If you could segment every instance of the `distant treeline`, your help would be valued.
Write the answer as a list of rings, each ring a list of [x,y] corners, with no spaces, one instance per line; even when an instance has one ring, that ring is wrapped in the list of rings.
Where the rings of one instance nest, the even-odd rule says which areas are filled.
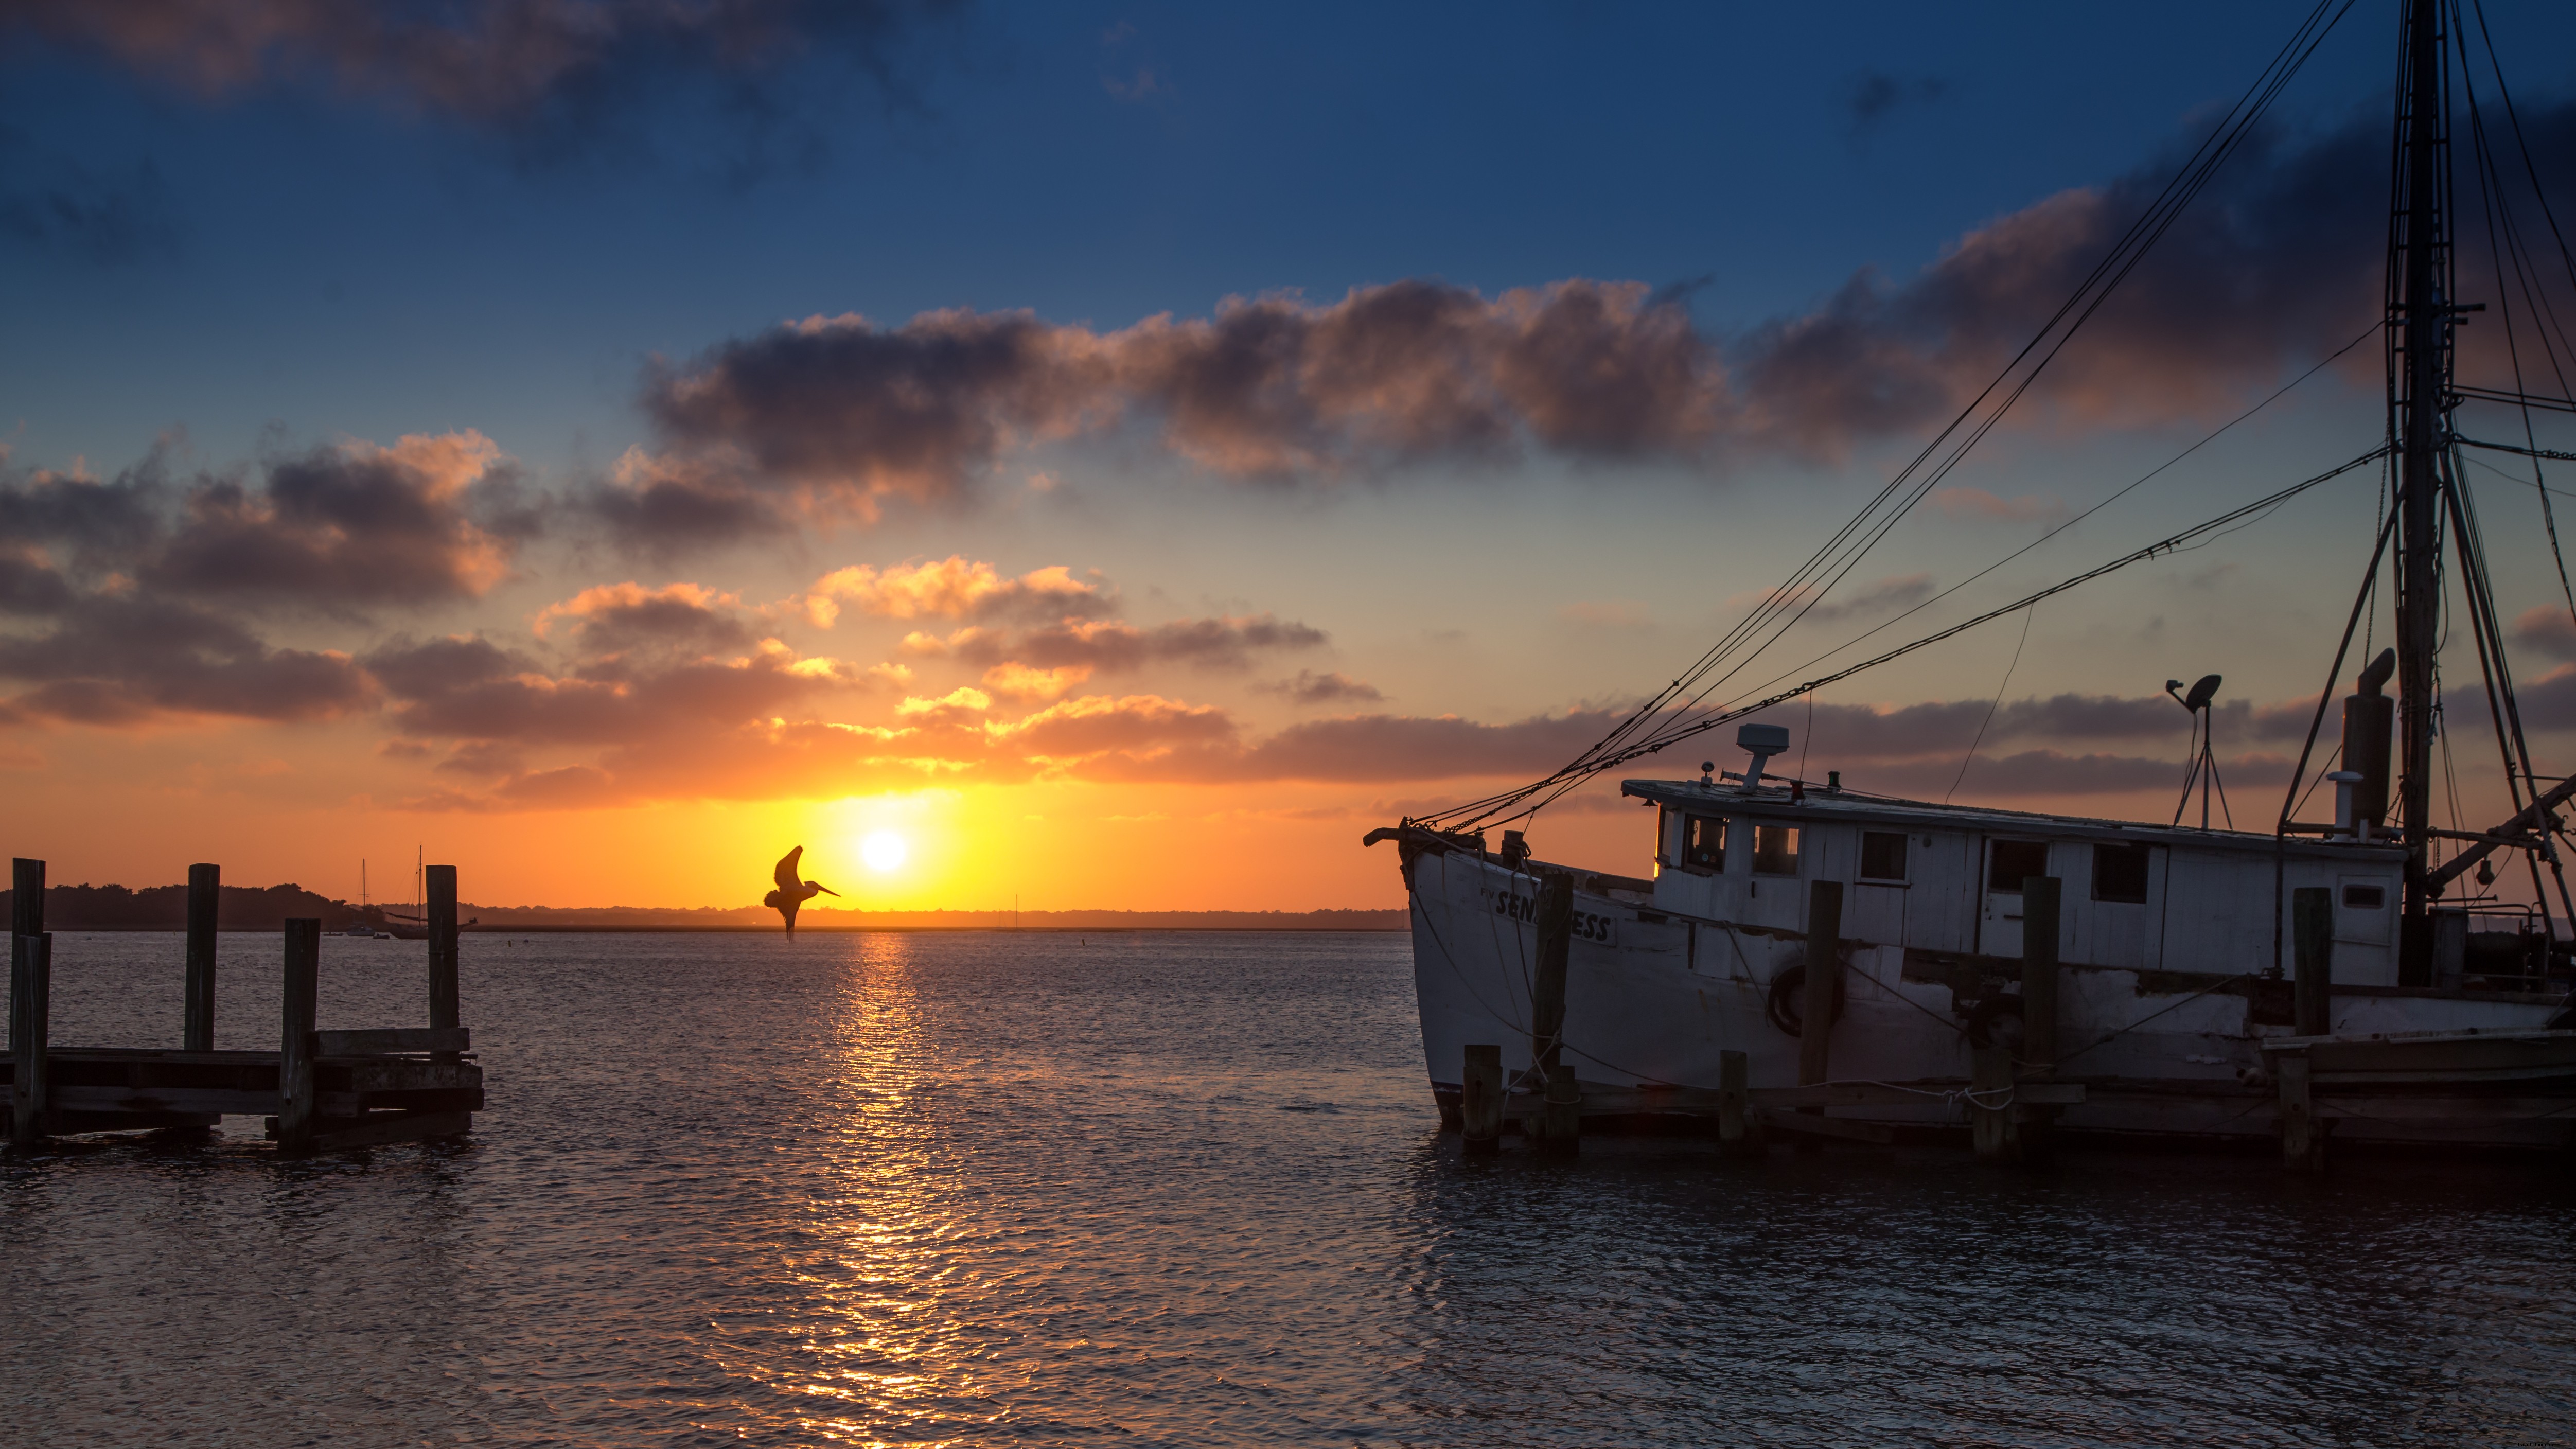
[[[800,930],[962,930],[1018,927],[1031,930],[1402,930],[1409,921],[1403,908],[1292,912],[1071,910],[1067,911],[867,911],[807,908],[799,917]],[[459,915],[486,930],[777,929],[781,923],[775,910],[759,906],[726,909],[495,907],[460,904]],[[182,884],[133,890],[121,885],[50,886],[45,893],[48,930],[182,930],[185,926],[187,888]],[[223,887],[219,905],[219,928],[232,931],[278,931],[287,918],[320,918],[333,931],[362,920],[381,926],[385,915],[288,884],[263,888]],[[15,892],[0,889],[0,913],[8,912]]]
[[[1407,928],[1409,915],[1405,909],[1332,909],[1302,912],[1065,910],[1061,911],[879,911],[818,909],[809,905],[799,914],[799,930],[967,930],[1008,928],[1089,931],[1146,930],[1256,930],[1393,931]],[[460,914],[480,918],[483,929],[696,929],[707,930],[780,929],[779,913],[768,907],[674,909],[631,907],[575,908],[460,906]]]
[[[186,925],[187,887],[181,884],[136,890],[120,885],[83,885],[50,885],[45,892],[45,924],[49,931],[110,930],[184,930]],[[223,886],[218,903],[218,929],[238,931],[278,931],[287,918],[321,918],[327,930],[341,928],[360,919],[381,920],[381,911],[365,911],[290,883],[264,888]],[[0,890],[0,915],[13,912],[15,890]]]

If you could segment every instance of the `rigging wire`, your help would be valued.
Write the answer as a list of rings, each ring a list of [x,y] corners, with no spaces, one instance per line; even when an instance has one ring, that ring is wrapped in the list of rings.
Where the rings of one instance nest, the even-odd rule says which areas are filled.
[[[2383,457],[2384,445],[2326,471],[2024,597],[1827,674],[1758,699],[1691,720],[1651,738],[1628,745],[1613,756],[1590,765],[1579,779],[1546,781],[1516,794],[1518,799],[1555,785],[1551,800],[1585,778],[1790,700],[1960,635],[2134,564],[2179,551],[2205,534],[2228,529],[2250,517],[2269,512],[2305,492]],[[1410,823],[1439,827],[1437,821],[1477,807],[1470,805],[1442,817],[1422,816]],[[1483,811],[1486,819],[1500,806]]]
[[[1943,803],[1947,805],[1961,784],[1999,707],[2027,643],[2035,611],[2035,604],[2025,615],[2024,628],[1994,696],[1949,791],[1945,792]]]
[[[1567,767],[1526,790],[1452,809],[1432,818],[1473,824],[1579,770],[1581,779],[1599,773],[1601,758],[1624,757],[1632,736],[1676,712],[1693,710],[1803,619],[2002,419],[2179,218],[2225,162],[2241,147],[2354,0],[2320,0],[2247,91],[2228,109],[2179,170],[2027,343],[1863,508],[1681,675],[1642,704]],[[1740,650],[1743,656],[1718,672]]]
[[[2354,337],[2261,400],[2156,466],[2072,517],[1929,598],[1763,682],[1755,689],[1767,689],[1842,653],[1971,586],[2010,563],[2066,533],[2189,458],[2323,372],[2363,342],[2382,331],[2385,324],[2375,320]],[[1474,828],[1505,808],[1536,795],[1546,795],[1539,805],[1508,817],[1515,819],[1534,812],[1609,767],[1680,741],[1679,736],[1596,768],[1584,768],[1591,752],[1548,777],[1522,788],[1468,802],[1419,818],[1424,823],[1448,823],[1454,828]],[[2383,466],[2382,490],[2387,488]]]

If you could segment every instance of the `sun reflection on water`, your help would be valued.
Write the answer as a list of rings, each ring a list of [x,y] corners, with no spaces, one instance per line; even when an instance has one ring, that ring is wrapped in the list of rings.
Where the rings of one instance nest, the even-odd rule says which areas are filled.
[[[785,1395],[782,1426],[814,1442],[923,1445],[972,1443],[967,1426],[992,1424],[1001,1416],[998,1389],[983,1361],[997,1335],[976,1325],[973,1312],[986,1283],[970,1260],[990,1234],[964,1201],[944,1150],[936,1067],[924,1022],[914,937],[873,934],[844,938],[849,956],[819,1035],[827,1050],[813,1061],[812,1133],[803,1135],[820,1160],[799,1166],[798,1220],[781,1237],[772,1314],[794,1321],[765,1323],[766,1357],[727,1366]]]

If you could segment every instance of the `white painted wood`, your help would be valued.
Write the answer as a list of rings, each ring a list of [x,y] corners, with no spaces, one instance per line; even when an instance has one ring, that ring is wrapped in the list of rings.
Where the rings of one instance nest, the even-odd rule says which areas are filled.
[[[1632,780],[1627,792],[1661,800],[1661,839],[1640,811],[1639,853],[1663,852],[1650,904],[1577,893],[1577,910],[1607,921],[1600,935],[1571,943],[1567,990],[1566,1047],[1583,1080],[1716,1088],[1722,1051],[1744,1051],[1755,1088],[1794,1084],[1798,1042],[1767,1020],[1765,1002],[1774,974],[1802,956],[1806,884],[1820,878],[1846,884],[1846,935],[1879,945],[1854,951],[1846,1015],[1834,1035],[1837,1080],[1909,1081],[1967,1077],[1969,1060],[1950,983],[1968,953],[2017,956],[2020,895],[1984,890],[1988,843],[1995,838],[2045,841],[2067,905],[2060,1001],[2063,1076],[2197,1085],[2194,1096],[2098,1092],[2063,1118],[2068,1126],[2260,1136],[2273,1130],[2274,1105],[2260,1083],[2263,1043],[2290,1030],[2256,1021],[2243,976],[2259,976],[2273,956],[2275,889],[2379,883],[2393,900],[2402,856],[2396,849],[2026,814],[1814,794],[1793,805],[1782,792]],[[1445,1090],[1469,1042],[1501,1042],[1507,1083],[1529,1068],[1528,992],[1536,945],[1528,915],[1513,902],[1536,895],[1534,878],[1467,851],[1424,851],[1413,862],[1416,981],[1427,1063]],[[2558,1010],[2556,1001],[2495,993],[2337,994],[2331,1022],[2336,1033],[2537,1028]],[[2094,846],[2134,842],[2149,846],[2147,903],[2093,900]],[[1725,868],[1708,874],[1679,868],[1681,818],[1692,811],[1730,820]],[[2394,985],[2394,943],[2338,939],[2334,979],[2357,990]],[[1901,830],[1909,837],[1903,882],[1859,878],[1861,832]],[[1797,876],[1755,874],[1754,831],[1765,824],[1801,830]],[[2576,1122],[2440,1125],[2453,1140],[2562,1141]],[[2426,1125],[2350,1119],[2337,1134],[2421,1141]],[[1871,1110],[1874,1121],[1962,1121],[1953,1103]],[[1924,960],[1919,980],[1906,980],[1908,950]],[[1648,868],[1634,860],[1600,865],[1622,875]]]

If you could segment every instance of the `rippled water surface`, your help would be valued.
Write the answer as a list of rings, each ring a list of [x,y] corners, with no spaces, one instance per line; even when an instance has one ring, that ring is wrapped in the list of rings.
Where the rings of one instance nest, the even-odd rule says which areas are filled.
[[[2044,1175],[1979,1169],[1958,1154],[1856,1150],[1733,1165],[1689,1143],[1589,1142],[1580,1162],[1461,1161],[1430,1109],[1399,935],[467,937],[464,996],[492,1099],[472,1143],[280,1163],[239,1118],[214,1145],[78,1144],[0,1160],[0,1441],[16,1443],[1116,1444],[2565,1444],[2576,1438],[2576,1190],[2556,1164],[2347,1163],[2319,1184],[2253,1160],[2070,1156]],[[178,1038],[180,945],[174,936],[57,936],[55,1041],[160,1045]],[[416,1024],[424,1018],[419,944],[327,941],[323,1026]],[[220,1045],[274,1046],[278,937],[225,937]]]

